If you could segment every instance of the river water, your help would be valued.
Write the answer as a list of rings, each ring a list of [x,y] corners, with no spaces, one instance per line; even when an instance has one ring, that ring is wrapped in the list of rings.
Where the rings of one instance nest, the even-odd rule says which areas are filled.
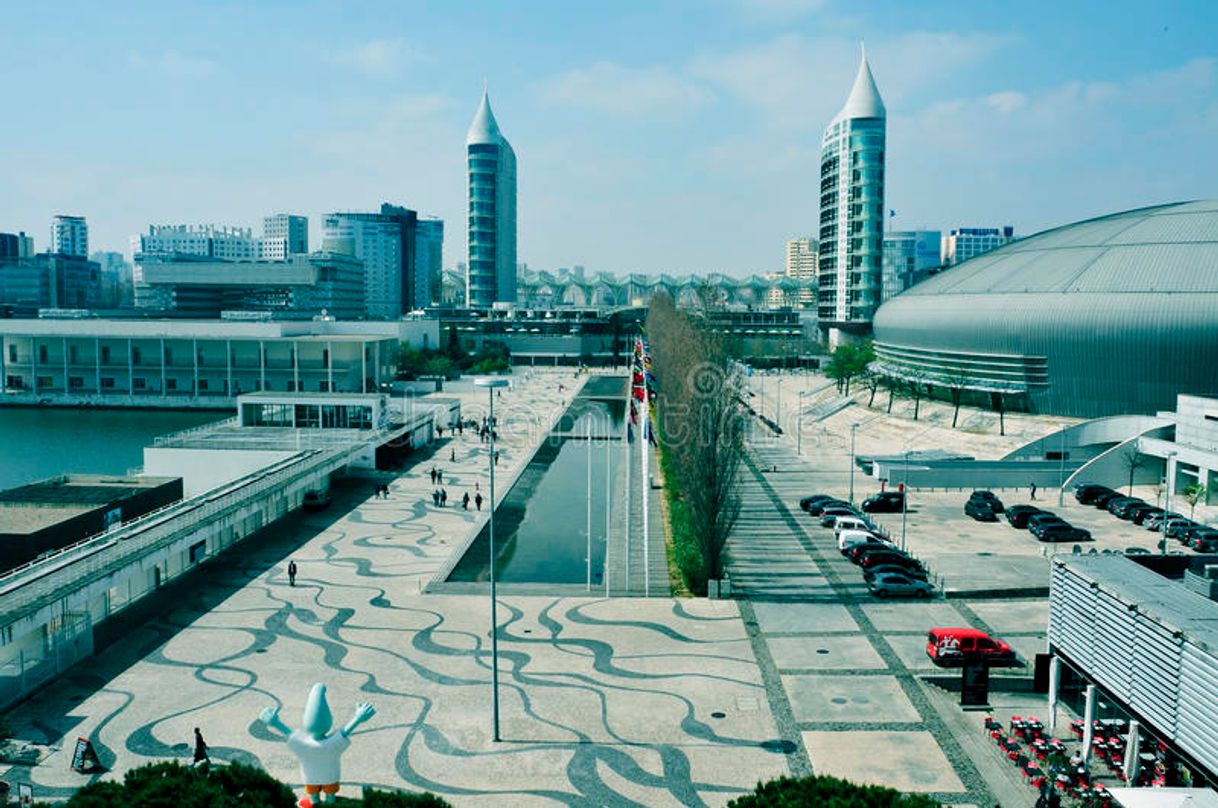
[[[0,490],[68,472],[85,473],[121,474],[144,463],[142,449],[160,435],[231,417],[231,411],[173,411],[0,407]]]

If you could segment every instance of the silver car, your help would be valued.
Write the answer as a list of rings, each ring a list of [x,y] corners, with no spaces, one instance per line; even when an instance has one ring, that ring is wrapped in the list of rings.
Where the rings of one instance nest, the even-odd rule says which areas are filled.
[[[934,587],[930,583],[912,578],[896,573],[887,573],[874,577],[869,586],[870,590],[876,597],[883,598],[892,596],[903,597],[930,598],[934,592]]]

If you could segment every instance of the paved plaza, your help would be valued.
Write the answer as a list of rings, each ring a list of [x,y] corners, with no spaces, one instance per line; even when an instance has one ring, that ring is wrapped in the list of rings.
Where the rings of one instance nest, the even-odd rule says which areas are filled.
[[[847,494],[849,423],[866,420],[857,437],[871,452],[893,446],[942,444],[990,457],[1057,427],[1051,419],[1008,417],[1008,436],[946,430],[933,403],[919,424],[859,404],[805,427],[801,456],[795,435],[752,434],[743,474],[742,517],[728,548],[735,600],[569,596],[572,588],[505,587],[500,591],[500,743],[492,742],[489,606],[485,585],[427,588],[481,528],[488,512],[460,509],[462,493],[487,490],[486,447],[472,434],[446,435],[401,474],[339,481],[329,511],[292,515],[102,627],[103,652],[13,711],[16,734],[42,751],[38,766],[0,771],[0,779],[33,781],[40,797],[63,796],[89,779],[68,770],[73,739],[88,736],[113,775],[150,760],[189,758],[192,727],[200,727],[216,759],[253,761],[289,784],[299,779],[293,756],[256,719],[261,708],[278,703],[288,724],[297,724],[309,686],[327,682],[336,721],[344,721],[356,701],[371,701],[378,714],[356,732],[342,770],[347,794],[362,784],[433,791],[460,805],[719,805],[777,774],[826,773],[926,794],[950,805],[1032,805],[1034,796],[984,740],[978,715],[961,713],[954,696],[923,678],[938,672],[924,655],[926,629],[933,625],[974,625],[1006,638],[1026,661],[1045,646],[1046,601],[1040,596],[885,603],[870,597],[857,570],[837,553],[833,537],[798,509],[798,498],[814,491]],[[1048,562],[1026,532],[970,522],[959,511],[966,493],[919,493],[906,526],[908,543],[947,585],[1043,588]],[[501,498],[584,380],[555,371],[518,374],[496,406],[502,422],[498,492]],[[430,468],[442,469],[450,505],[440,509],[431,502]],[[487,393],[458,391],[466,416],[482,417]],[[820,376],[789,377],[787,390],[822,386]],[[995,694],[995,704],[1028,707],[1029,698]],[[1067,509],[1067,519],[1111,521],[1105,515]],[[870,492],[875,482],[857,475],[856,497]],[[300,567],[295,588],[285,576],[289,558]],[[389,499],[374,498],[374,485],[389,481]],[[1114,545],[1154,540],[1122,533]]]

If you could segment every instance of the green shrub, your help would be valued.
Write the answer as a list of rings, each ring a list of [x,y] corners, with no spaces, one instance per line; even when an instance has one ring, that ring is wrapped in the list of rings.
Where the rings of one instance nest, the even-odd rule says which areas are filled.
[[[906,795],[894,789],[878,786],[865,786],[828,776],[814,776],[794,778],[784,776],[759,785],[752,793],[735,799],[728,803],[728,808],[803,808],[808,805],[823,808],[939,808],[940,803],[920,795]]]

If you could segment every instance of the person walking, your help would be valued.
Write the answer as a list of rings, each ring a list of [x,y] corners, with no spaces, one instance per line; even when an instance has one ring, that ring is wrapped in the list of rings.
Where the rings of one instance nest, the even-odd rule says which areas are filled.
[[[437,471],[437,480],[436,480],[438,484],[443,485],[444,480],[443,479],[443,469]]]
[[[467,490],[464,494],[462,500],[462,506],[463,510],[468,510],[468,506],[470,502],[470,496]]]
[[[437,508],[439,505],[439,493],[438,489],[433,489],[433,493],[432,495],[433,499],[433,503]]]
[[[203,738],[200,729],[196,727],[194,730],[194,741],[193,764],[197,765],[201,763],[210,763],[208,752],[208,747]]]
[[[483,500],[482,494],[478,493],[475,497],[475,502],[477,510],[480,511]]]
[[[287,570],[290,586],[294,588],[297,572],[297,566],[294,560],[290,560]]]
[[[497,449],[494,454],[494,465],[497,466],[500,459],[500,453]]]
[[[446,507],[448,495],[446,489],[441,488],[441,506]]]
[[[451,448],[453,449],[450,449],[450,462],[454,462],[455,464],[455,448]]]
[[[1036,484],[1034,482],[1030,484],[1030,499],[1034,501],[1037,488]]]
[[[436,484],[436,476],[437,472],[434,466],[430,470],[430,476],[432,484]]]

